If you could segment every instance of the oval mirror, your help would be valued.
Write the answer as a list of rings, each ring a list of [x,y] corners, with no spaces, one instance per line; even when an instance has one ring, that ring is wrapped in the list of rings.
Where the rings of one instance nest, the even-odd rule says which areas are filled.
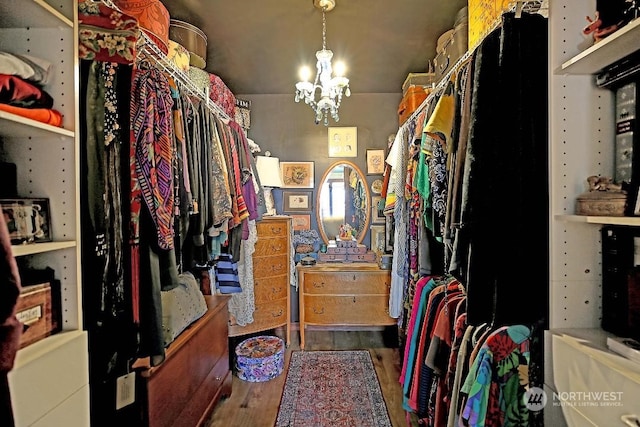
[[[330,166],[323,175],[317,195],[316,212],[320,234],[325,243],[336,238],[339,234],[340,226],[347,223],[355,230],[354,235],[358,243],[362,242],[367,232],[370,219],[370,194],[364,175],[354,163],[347,161],[338,161]]]

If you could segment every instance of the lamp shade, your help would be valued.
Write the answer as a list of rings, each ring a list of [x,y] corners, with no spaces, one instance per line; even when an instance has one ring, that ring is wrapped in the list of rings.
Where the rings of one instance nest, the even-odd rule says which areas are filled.
[[[259,179],[260,179],[260,184],[265,187],[281,187],[282,183],[280,171],[279,158],[275,157],[260,156],[256,156],[256,167]]]

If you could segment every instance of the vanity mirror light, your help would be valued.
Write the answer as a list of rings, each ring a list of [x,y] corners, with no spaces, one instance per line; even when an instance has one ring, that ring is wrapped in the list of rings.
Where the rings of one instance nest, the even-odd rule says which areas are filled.
[[[323,175],[317,194],[316,209],[316,216],[320,234],[325,243],[336,238],[339,233],[340,225],[349,224],[355,229],[355,238],[358,243],[362,242],[369,228],[370,216],[370,193],[364,174],[353,162],[341,160],[332,164]]]

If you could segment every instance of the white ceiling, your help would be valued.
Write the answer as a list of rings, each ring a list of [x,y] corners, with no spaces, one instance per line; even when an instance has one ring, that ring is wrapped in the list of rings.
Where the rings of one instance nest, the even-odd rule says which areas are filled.
[[[293,94],[299,67],[305,63],[315,70],[315,52],[322,48],[322,12],[313,7],[313,0],[162,0],[172,18],[188,22],[202,29],[208,37],[208,53],[206,70],[219,76],[235,94]],[[403,82],[409,72],[426,72],[429,62],[435,55],[435,45],[440,34],[453,27],[457,11],[467,4],[466,0],[337,0],[336,8],[327,13],[327,48],[334,52],[334,60],[343,60],[346,64],[352,93],[399,93]]]

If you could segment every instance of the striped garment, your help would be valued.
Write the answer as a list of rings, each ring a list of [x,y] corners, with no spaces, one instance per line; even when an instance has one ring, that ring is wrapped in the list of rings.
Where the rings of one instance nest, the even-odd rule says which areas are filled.
[[[130,155],[131,177],[132,239],[136,244],[139,239],[139,218],[142,199],[145,203],[157,229],[158,244],[161,249],[169,250],[174,248],[173,228],[174,198],[173,173],[172,164],[174,153],[172,142],[172,104],[169,82],[165,75],[157,69],[150,67],[149,69],[135,68],[132,86],[131,111],[131,150]]]

